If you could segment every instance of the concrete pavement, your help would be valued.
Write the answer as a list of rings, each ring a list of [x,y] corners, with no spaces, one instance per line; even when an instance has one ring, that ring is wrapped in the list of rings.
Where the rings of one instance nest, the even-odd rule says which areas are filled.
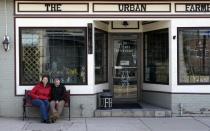
[[[0,131],[210,131],[210,117],[182,117],[160,118],[141,118],[119,117],[114,117],[92,118],[74,118],[70,121],[64,119],[60,120],[55,123],[51,124],[44,124],[40,123],[39,119],[33,119],[31,118],[28,120],[23,121],[19,118],[6,118],[0,117]]]

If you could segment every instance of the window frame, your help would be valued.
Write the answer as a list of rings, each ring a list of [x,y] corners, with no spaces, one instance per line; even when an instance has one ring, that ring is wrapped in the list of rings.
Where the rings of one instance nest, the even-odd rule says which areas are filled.
[[[104,33],[107,35],[106,44],[106,55],[107,53],[106,58],[107,66],[106,64],[107,68],[106,66],[107,70],[106,75],[106,80],[105,81],[97,82],[96,81],[96,77],[95,80],[95,84],[101,84],[109,82],[108,81],[108,38],[109,40],[108,32],[95,27],[94,30],[94,44],[95,42],[95,32],[96,30]],[[94,74],[96,74],[96,69],[95,68],[96,64],[94,66]],[[95,58],[95,54],[96,56],[95,52],[95,48],[94,51],[94,59],[95,63],[96,63]]]
[[[64,26],[58,27],[45,27],[47,26],[39,27],[30,27],[32,26],[28,27],[28,26],[21,27],[22,26],[18,27],[19,35],[19,45],[17,49],[19,50],[19,55],[18,53],[19,57],[19,66],[18,71],[19,69],[19,74],[17,74],[19,77],[19,86],[33,86],[38,83],[30,84],[22,84],[21,79],[21,63],[22,59],[21,57],[22,47],[21,49],[22,45],[22,39],[21,34],[22,36],[21,32],[24,28],[29,29],[83,29],[85,33],[84,38],[85,50],[86,52],[85,51],[86,56],[83,58],[86,58],[86,63],[85,61],[86,67],[85,66],[86,71],[85,78],[86,78],[86,82],[84,83],[79,83],[81,84],[76,83],[70,84],[72,83],[62,83],[68,86],[71,85],[88,85],[88,59],[87,48],[88,50],[87,45],[88,40],[87,35],[87,27],[62,27]]]
[[[146,46],[145,39],[145,33],[153,32],[157,32],[163,30],[167,30],[168,32],[168,36],[169,34],[169,28],[163,28],[161,29],[153,30],[151,31],[143,32],[143,82],[145,83],[152,84],[156,84],[169,85],[169,81],[170,77],[169,72],[169,63],[170,65],[169,60],[169,35],[168,38],[168,81],[166,82],[158,82],[146,81],[146,74],[145,76],[146,70],[146,66],[145,61],[146,59],[145,52],[146,54],[145,50]]]
[[[179,40],[179,31],[186,29],[197,29],[195,30],[204,29],[209,29],[210,31],[210,27],[177,27],[177,84],[180,85],[209,85],[210,84],[210,80],[209,82],[201,83],[188,83],[180,82],[180,76],[179,78],[180,74],[180,62],[179,59],[180,61],[179,54],[179,48],[180,46],[179,43],[180,45]]]

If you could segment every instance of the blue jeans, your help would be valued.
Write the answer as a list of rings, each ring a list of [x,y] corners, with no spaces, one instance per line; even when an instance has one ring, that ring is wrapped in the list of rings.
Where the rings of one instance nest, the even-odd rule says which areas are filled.
[[[48,117],[49,112],[48,114],[49,110],[49,101],[47,100],[34,99],[33,101],[32,99],[32,105],[35,106],[39,107],[39,108],[41,115],[42,120],[47,120],[49,116]]]

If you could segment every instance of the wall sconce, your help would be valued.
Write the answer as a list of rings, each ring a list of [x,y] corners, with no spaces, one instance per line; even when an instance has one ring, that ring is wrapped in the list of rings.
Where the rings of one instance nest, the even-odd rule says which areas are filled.
[[[7,51],[9,50],[9,36],[5,35],[4,38],[3,42],[2,42],[4,50]]]
[[[7,34],[7,29],[8,31],[7,26],[7,13],[8,15],[7,10],[8,10],[7,7],[7,0],[5,0],[4,3],[5,3],[4,8],[5,14],[4,12],[5,16],[5,32],[6,30],[5,34],[3,42],[2,42],[4,50],[7,51],[9,50],[9,36]]]
[[[176,38],[176,36],[173,36],[174,41]]]

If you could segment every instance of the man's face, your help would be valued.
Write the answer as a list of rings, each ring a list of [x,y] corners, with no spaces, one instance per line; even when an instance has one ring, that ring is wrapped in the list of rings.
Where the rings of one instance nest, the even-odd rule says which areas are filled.
[[[59,79],[55,79],[54,82],[55,86],[59,86],[60,84],[60,80]]]

